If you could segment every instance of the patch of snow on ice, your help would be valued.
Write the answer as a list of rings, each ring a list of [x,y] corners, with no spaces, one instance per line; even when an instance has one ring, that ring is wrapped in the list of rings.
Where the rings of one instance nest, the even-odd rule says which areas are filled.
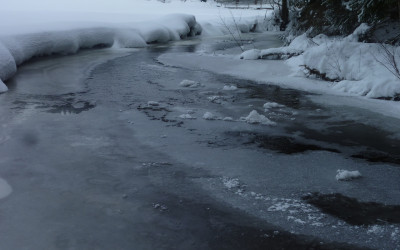
[[[265,110],[268,110],[272,108],[282,108],[286,106],[279,104],[275,102],[268,102],[263,105],[263,106]]]
[[[223,90],[228,91],[232,91],[237,90],[237,86],[233,85],[225,85],[223,88]]]
[[[196,117],[194,117],[189,114],[183,114],[179,116],[179,118],[184,119],[196,119]]]
[[[223,121],[233,121],[233,118],[231,117],[227,117],[223,118]]]
[[[299,224],[303,224],[302,225],[306,224],[306,222],[300,219],[293,216],[288,216],[287,219]]]
[[[199,87],[200,85],[200,83],[199,82],[185,79],[186,80],[184,80],[179,84],[181,87],[194,88]]]
[[[256,60],[261,58],[261,51],[257,49],[250,49],[252,50],[248,50],[244,52],[240,55],[240,59],[249,60]]]
[[[215,120],[218,118],[210,112],[206,112],[203,116],[203,119],[210,120]]]
[[[224,177],[223,176],[222,181],[225,187],[229,188],[227,189],[239,188],[240,186],[240,184],[239,179],[235,178]]]
[[[341,181],[346,181],[354,179],[361,178],[362,176],[360,172],[358,171],[339,170],[337,170],[337,171],[336,180]]]
[[[147,105],[150,106],[158,106],[161,104],[159,102],[153,101],[148,101]]]
[[[247,122],[247,123],[251,124],[255,124],[272,125],[276,125],[276,123],[270,120],[266,117],[264,115],[260,115],[256,110],[254,110],[250,112],[250,114],[246,117],[241,117],[240,119]]]
[[[0,199],[2,199],[6,197],[11,194],[12,190],[11,186],[7,183],[7,181],[1,178],[0,179]]]

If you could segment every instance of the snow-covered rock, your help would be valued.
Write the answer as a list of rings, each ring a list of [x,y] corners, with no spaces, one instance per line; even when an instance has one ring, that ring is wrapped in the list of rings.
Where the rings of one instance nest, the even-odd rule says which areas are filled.
[[[250,124],[255,124],[272,125],[276,125],[276,123],[272,121],[263,115],[259,114],[256,110],[254,110],[250,112],[250,114],[246,117],[241,117],[240,119]]]
[[[362,176],[360,172],[358,171],[339,170],[337,170],[337,171],[336,180],[341,181],[346,181],[354,179],[361,178]]]

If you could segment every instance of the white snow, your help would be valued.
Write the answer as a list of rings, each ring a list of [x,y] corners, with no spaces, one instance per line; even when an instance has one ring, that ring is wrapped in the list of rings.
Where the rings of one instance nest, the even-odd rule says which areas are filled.
[[[250,49],[252,50],[248,50],[244,52],[240,55],[240,59],[249,60],[253,60],[260,59],[261,57],[261,50],[255,49]]]
[[[233,118],[231,117],[227,117],[223,118],[223,121],[233,121]]]
[[[199,82],[185,79],[185,80],[182,81],[179,85],[182,87],[195,88],[200,86],[200,83]]]
[[[2,199],[6,197],[11,194],[12,190],[11,186],[7,183],[7,181],[1,178],[0,179],[0,199]]]
[[[92,0],[60,0],[56,1],[48,0],[33,1],[27,0],[13,0],[2,3],[0,13],[0,92],[5,92],[7,88],[4,82],[15,74],[18,66],[32,57],[55,54],[71,54],[85,48],[92,48],[99,45],[108,47],[121,48],[143,47],[150,43],[161,43],[173,40],[178,40],[201,33],[205,26],[204,35],[223,35],[227,33],[224,26],[220,22],[221,17],[225,19],[226,24],[230,27],[235,26],[235,20],[240,30],[247,31],[257,23],[257,19],[262,17],[266,13],[262,10],[230,10],[218,8],[216,3],[211,2],[205,3],[198,1],[181,1],[175,0],[167,2],[139,0],[132,1],[126,0],[100,1]],[[201,19],[201,26],[197,21]]]
[[[341,181],[346,181],[354,179],[361,178],[362,176],[360,172],[356,170],[356,171],[341,170],[337,170],[336,180]]]
[[[263,105],[263,106],[266,111],[272,108],[282,108],[286,106],[279,104],[275,102],[268,102]]]
[[[159,102],[153,101],[148,101],[147,105],[150,106],[158,106],[161,104]]]
[[[225,85],[223,88],[223,90],[228,91],[232,91],[237,90],[237,86],[233,85]]]
[[[251,124],[255,124],[272,125],[276,125],[276,123],[270,120],[266,117],[265,116],[260,114],[255,110],[254,110],[250,112],[250,114],[246,117],[241,117],[240,119],[247,122],[247,123]]]
[[[189,114],[183,114],[179,116],[179,118],[184,119],[196,119],[196,117],[194,117]]]
[[[240,184],[239,179],[235,178],[224,177],[223,176],[222,181],[225,187],[227,187],[229,189],[236,188],[240,187]]]
[[[203,119],[208,120],[215,120],[219,118],[210,112],[206,112],[203,116]]]

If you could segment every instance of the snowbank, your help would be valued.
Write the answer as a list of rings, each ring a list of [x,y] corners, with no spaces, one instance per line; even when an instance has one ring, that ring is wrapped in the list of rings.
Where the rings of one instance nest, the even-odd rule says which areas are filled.
[[[322,78],[336,82],[333,86],[334,89],[349,93],[372,98],[387,97],[392,97],[400,93],[400,80],[385,67],[381,62],[390,67],[385,61],[385,56],[380,44],[368,44],[343,40],[327,42],[304,51],[306,52],[298,58],[294,59],[289,59],[288,63],[294,67],[301,68],[306,75],[312,75],[316,72]],[[392,47],[388,49],[395,51],[399,55],[400,49]]]
[[[68,30],[48,31],[43,32],[1,36],[0,39],[0,81],[7,80],[16,73],[17,66],[34,57],[55,54],[68,54],[75,53],[81,49],[97,47],[109,47],[113,46],[124,47],[143,47],[150,43],[160,42],[161,43],[173,40],[178,40],[190,36],[199,35],[201,32],[201,27],[196,21],[194,15],[176,14],[172,14],[164,17],[156,21],[126,25],[110,25],[105,24],[101,27],[93,26],[82,28]],[[0,91],[5,92],[7,89],[3,82],[0,82]]]
[[[384,47],[380,44],[370,44],[358,42],[359,37],[365,33],[369,27],[363,24],[347,37],[343,38],[329,38],[322,34],[310,39],[304,34],[296,38],[286,47],[276,48],[272,48],[264,50],[249,50],[241,54],[240,58],[248,60],[265,59],[288,59],[287,62],[295,71],[297,76],[310,76],[333,82],[332,88],[337,90],[355,95],[370,97],[370,98],[393,97],[400,95],[400,73],[391,73],[396,72],[396,68],[387,59],[394,55],[397,64],[400,65],[400,47],[389,46]]]

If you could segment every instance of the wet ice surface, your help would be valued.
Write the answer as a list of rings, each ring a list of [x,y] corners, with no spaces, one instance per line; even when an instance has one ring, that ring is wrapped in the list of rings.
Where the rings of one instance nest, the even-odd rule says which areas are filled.
[[[258,249],[333,249],[363,247],[394,249],[400,244],[400,228],[397,215],[400,202],[400,168],[398,164],[400,141],[394,136],[400,122],[377,116],[364,110],[345,107],[338,108],[313,102],[314,97],[304,92],[265,85],[197,70],[187,70],[162,65],[155,60],[163,53],[206,51],[222,47],[221,41],[201,42],[192,39],[174,46],[160,46],[121,54],[115,59],[91,68],[87,64],[107,51],[89,52],[62,60],[46,59],[26,65],[10,84],[10,91],[0,96],[0,154],[0,175],[12,188],[13,192],[0,201],[0,249],[90,249]],[[362,178],[346,182],[336,181],[337,169],[360,170]],[[249,115],[254,110],[277,125],[249,124],[239,118]],[[390,122],[391,129],[379,126],[378,119]],[[63,88],[58,89],[51,84],[62,79]],[[362,206],[366,223],[356,211]],[[183,80],[199,83],[188,88]],[[374,157],[370,152],[388,157],[384,158]],[[227,91],[224,86],[236,86]],[[77,74],[79,67],[85,74]],[[280,103],[266,107],[266,103]]]

